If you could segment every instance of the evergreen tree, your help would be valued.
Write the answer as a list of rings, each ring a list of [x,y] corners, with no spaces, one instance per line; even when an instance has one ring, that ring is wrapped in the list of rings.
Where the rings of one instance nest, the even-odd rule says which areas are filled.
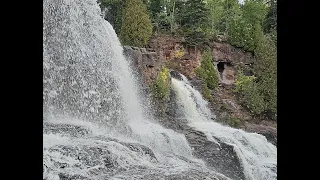
[[[243,16],[247,23],[254,25],[254,24],[259,23],[261,26],[267,14],[267,5],[262,1],[264,0],[246,0],[245,3],[242,8]]]
[[[208,35],[210,30],[210,26],[209,15],[210,14],[209,10],[206,6],[204,0],[187,0],[184,5],[181,14],[181,24],[187,43],[193,45],[202,45],[208,42]]]
[[[157,16],[163,11],[163,7],[164,3],[163,0],[151,0],[149,8],[150,10],[151,17],[152,19],[156,19]]]
[[[200,67],[196,68],[195,71],[195,72],[197,75],[209,89],[214,90],[218,85],[218,76],[214,68],[212,61],[213,59],[212,54],[209,48],[208,48],[202,53],[201,58],[201,63]]]
[[[277,1],[275,0],[271,0],[267,3],[269,3],[269,5],[265,21],[264,22],[264,32],[269,33],[272,31],[276,31],[277,29]]]
[[[232,14],[227,24],[228,26],[227,30],[229,42],[233,45],[237,47],[243,48],[243,49],[254,53],[256,47],[258,42],[263,36],[262,26],[262,22],[264,21],[266,11],[265,4],[261,1],[256,1],[250,0],[252,1],[246,1],[239,13],[239,9],[235,7],[231,9],[230,13]]]
[[[207,5],[206,3],[208,10],[209,8],[210,13],[209,17],[210,17],[211,32],[214,34],[219,34],[217,33],[221,32],[221,28],[220,26],[221,20],[223,13],[223,0],[207,0]]]
[[[146,45],[148,41],[152,34],[152,25],[147,11],[146,6],[141,0],[126,0],[124,9],[123,10],[122,27],[121,25],[120,39],[122,44],[125,45],[135,46],[142,47]]]
[[[115,30],[116,34],[120,35],[120,32],[122,24],[122,12],[124,1],[125,0],[98,0],[101,10],[106,13],[105,14],[104,19],[108,21],[113,27]]]
[[[265,36],[260,39],[260,40],[257,45],[257,47],[255,51],[255,57],[256,61],[254,62],[253,67],[254,72],[257,77],[257,81],[260,93],[263,95],[266,106],[265,108],[266,112],[268,110],[276,114],[277,102],[277,51],[276,46],[269,36]]]

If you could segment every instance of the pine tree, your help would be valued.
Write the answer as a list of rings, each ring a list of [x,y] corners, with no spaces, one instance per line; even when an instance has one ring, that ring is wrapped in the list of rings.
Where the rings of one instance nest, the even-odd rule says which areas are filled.
[[[204,0],[187,0],[185,4],[181,13],[181,25],[185,35],[187,43],[193,45],[200,45],[205,44],[208,40],[208,32],[210,29],[210,24],[209,17],[210,13],[208,8],[207,8],[205,3]]]
[[[151,18],[154,19],[162,12],[163,8],[163,2],[164,4],[163,0],[152,0],[150,3],[149,9],[150,9]]]
[[[105,12],[105,14],[104,19],[108,21],[113,27],[115,30],[116,34],[120,34],[121,27],[122,23],[122,9],[124,1],[122,0],[98,0],[101,10]]]
[[[269,33],[272,31],[276,31],[277,29],[277,1],[275,0],[270,0],[269,3],[268,11],[266,17],[266,18],[264,22],[264,32]]]
[[[266,4],[261,0],[247,0],[243,6],[242,8],[243,16],[247,23],[249,23],[253,25],[257,23],[259,23],[261,26],[266,16],[267,12],[268,9]]]
[[[276,46],[269,36],[265,36],[260,39],[260,40],[257,45],[255,52],[255,58],[256,60],[253,65],[254,72],[257,77],[257,81],[260,93],[263,95],[266,105],[266,110],[270,110],[271,112],[276,113],[277,103],[277,51]]]
[[[126,0],[125,5],[123,10],[123,14],[121,30],[120,35],[120,40],[123,45],[142,47],[146,45],[148,41],[152,34],[152,26],[146,6],[141,0]]]

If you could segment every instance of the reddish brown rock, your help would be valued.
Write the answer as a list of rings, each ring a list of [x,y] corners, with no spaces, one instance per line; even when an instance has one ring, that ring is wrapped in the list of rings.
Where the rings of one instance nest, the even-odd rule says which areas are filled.
[[[186,76],[186,77],[191,78],[195,77],[194,70],[195,68],[199,66],[200,52],[193,46],[187,47],[183,47],[182,42],[183,42],[183,38],[174,37],[166,35],[158,35],[160,36],[155,36],[151,39],[149,43],[149,47],[155,50],[155,52],[159,55],[160,61],[164,62],[166,63],[168,68],[178,71]]]

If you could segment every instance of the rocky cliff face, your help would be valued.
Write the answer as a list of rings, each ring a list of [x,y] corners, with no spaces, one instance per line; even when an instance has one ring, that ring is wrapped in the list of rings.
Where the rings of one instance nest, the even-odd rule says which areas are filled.
[[[253,63],[254,59],[251,53],[243,50],[242,49],[231,46],[229,43],[225,42],[214,42],[213,45],[212,51],[213,57],[213,61],[216,62],[226,62],[230,63],[234,65],[246,64],[250,64]]]
[[[248,111],[238,101],[232,91],[232,87],[237,75],[237,69],[241,68],[246,75],[251,75],[250,67],[254,61],[252,54],[232,46],[220,38],[217,42],[213,42],[212,52],[213,56],[213,63],[220,79],[219,87],[211,92],[215,102],[210,103],[210,109],[215,112],[218,121],[232,126],[237,128],[241,128],[251,132],[255,132],[266,136],[269,141],[276,145],[277,143],[277,133],[275,123],[263,124],[264,123],[257,124],[253,122],[255,121]],[[124,46],[124,54],[132,60],[133,66],[138,73],[143,83],[144,89],[149,92],[149,87],[154,81],[163,64],[171,69],[170,75],[179,79],[179,73],[183,74],[188,78],[195,88],[201,92],[201,81],[195,76],[194,71],[200,64],[200,51],[193,47],[183,47],[183,39],[169,36],[154,36],[150,41],[149,48],[141,48]],[[177,129],[181,128],[181,123],[176,123],[181,120],[174,120],[175,113],[174,99],[174,95],[171,91],[169,98],[163,100],[151,101],[152,108],[161,123],[170,128]]]
[[[166,99],[161,99],[155,100],[151,98],[150,87],[155,81],[158,74],[161,69],[161,66],[164,65],[164,61],[160,58],[162,57],[151,48],[140,48],[136,47],[124,46],[124,55],[131,60],[132,67],[137,74],[142,83],[142,88],[148,96],[148,103],[153,107],[149,109],[160,119],[165,119],[170,110],[167,105],[170,103],[170,97],[164,98]],[[171,81],[170,73],[169,75],[168,81]]]
[[[236,76],[236,69],[239,67],[243,70],[246,75],[251,75],[251,71],[250,70],[251,66],[254,61],[254,59],[251,53],[238,48],[232,46],[226,42],[222,40],[218,42],[213,42],[212,54],[213,56],[213,63],[215,66],[219,74],[220,82],[225,85],[231,85],[234,83]]]
[[[149,86],[155,79],[157,75],[157,72],[160,70],[162,62],[161,61],[158,54],[151,49],[141,48],[135,47],[125,46],[123,47],[124,53],[124,55],[130,59],[131,59],[132,65],[134,66],[132,66],[140,75],[143,85]]]
[[[164,35],[162,36],[156,36],[151,39],[148,45],[150,48],[154,49],[157,54],[159,54],[159,57],[162,62],[166,62],[167,67],[178,71],[185,75],[186,77],[191,78],[195,77],[194,69],[199,66],[200,62],[200,54],[199,50],[192,46],[193,47],[185,47],[182,45],[185,39],[181,38]]]

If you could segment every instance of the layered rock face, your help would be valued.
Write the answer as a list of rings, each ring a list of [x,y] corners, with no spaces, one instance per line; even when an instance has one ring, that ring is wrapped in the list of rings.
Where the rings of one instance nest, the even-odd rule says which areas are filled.
[[[162,62],[166,62],[167,67],[178,71],[185,75],[186,77],[190,78],[194,78],[195,76],[194,69],[200,65],[200,53],[198,49],[193,46],[189,46],[185,47],[182,45],[184,41],[183,38],[174,37],[166,35],[162,36],[153,37],[150,41],[148,45],[150,48],[154,49],[157,54],[159,54],[159,57]]]
[[[213,57],[213,61],[218,62],[227,62],[231,63],[235,65],[242,64],[249,64],[253,63],[254,59],[251,53],[245,51],[239,48],[234,47],[229,44],[230,43],[222,42],[214,42],[213,45],[212,53]]]
[[[244,120],[244,124],[240,127],[250,132],[256,132],[266,136],[269,141],[275,145],[277,144],[277,132],[273,125],[268,125],[262,124],[256,125],[248,122],[252,120],[252,118],[240,104],[238,103],[230,89],[234,83],[237,74],[236,70],[239,66],[243,70],[246,75],[252,75],[250,71],[250,66],[254,63],[254,59],[251,53],[243,51],[242,49],[234,47],[227,43],[223,37],[214,42],[213,43],[212,51],[213,59],[213,63],[219,76],[220,83],[221,87],[218,87],[213,93],[215,101],[210,107],[216,114],[218,119],[221,119],[221,122],[228,121],[228,118],[233,117]],[[149,86],[153,83],[162,65],[164,65],[171,69],[170,75],[180,80],[179,73],[184,74],[190,81],[196,89],[201,90],[201,81],[197,79],[194,73],[194,69],[200,65],[200,52],[193,47],[183,48],[183,39],[169,36],[161,36],[150,39],[149,48],[141,48],[124,46],[124,54],[132,60],[133,66],[139,74],[139,76],[142,80],[142,84],[147,91]],[[155,102],[153,102],[154,110],[157,116],[161,116],[161,120],[164,124],[168,119],[172,119],[174,113],[174,96],[171,92],[170,95],[167,99]],[[170,123],[170,127],[179,128],[180,125]]]
[[[152,50],[152,49],[141,48],[135,47],[125,46],[123,47],[124,51],[124,55],[129,58],[130,58],[133,66],[132,66],[136,71],[136,72],[140,73],[140,76],[144,85],[151,85],[151,84],[155,79],[157,75],[157,72],[160,70],[161,66],[161,61],[157,53]]]
[[[220,42],[213,42],[212,54],[213,56],[213,63],[215,66],[220,76],[219,75],[220,82],[224,85],[233,85],[234,82],[236,78],[236,73],[237,73],[235,69],[238,67],[241,67],[246,75],[251,75],[250,69],[252,64],[254,61],[254,59],[251,53],[238,48],[232,46],[223,40],[218,41]]]

